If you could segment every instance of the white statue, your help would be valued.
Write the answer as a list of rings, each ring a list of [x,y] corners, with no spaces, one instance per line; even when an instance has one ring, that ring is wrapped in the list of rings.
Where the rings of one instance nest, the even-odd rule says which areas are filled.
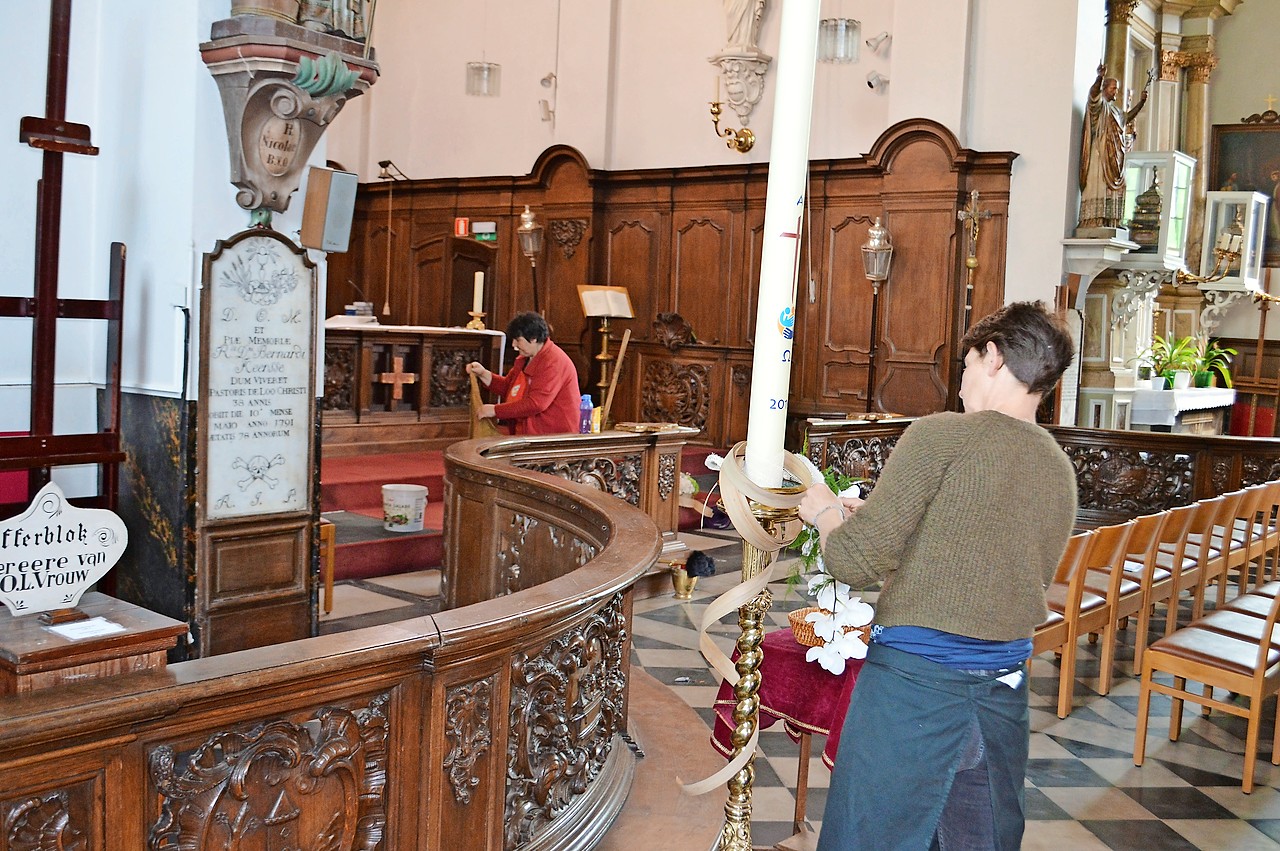
[[[761,21],[765,8],[766,0],[724,0],[728,37],[727,48],[757,48]]]

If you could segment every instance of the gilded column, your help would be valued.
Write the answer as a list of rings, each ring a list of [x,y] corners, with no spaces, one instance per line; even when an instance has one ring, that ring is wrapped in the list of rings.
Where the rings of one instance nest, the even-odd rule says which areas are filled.
[[[1209,117],[1208,85],[1211,74],[1218,64],[1218,59],[1214,52],[1214,37],[1210,35],[1186,37],[1183,42],[1184,50],[1179,52],[1181,62],[1186,71],[1185,125],[1184,129],[1183,150],[1198,160],[1192,185],[1191,215],[1189,225],[1187,259],[1189,267],[1203,273],[1199,266],[1202,238],[1205,193],[1208,188],[1208,176],[1211,127]]]
[[[1108,0],[1105,47],[1103,62],[1107,70],[1107,75],[1120,81],[1122,93],[1127,77],[1128,43],[1131,17],[1138,4],[1138,0]],[[1118,98],[1118,102],[1123,104],[1124,100],[1122,94]]]

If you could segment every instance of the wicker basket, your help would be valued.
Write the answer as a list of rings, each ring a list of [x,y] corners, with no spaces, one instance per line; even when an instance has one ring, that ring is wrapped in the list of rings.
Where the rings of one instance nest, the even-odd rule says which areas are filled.
[[[809,613],[822,611],[819,607],[811,606],[791,611],[788,615],[791,629],[797,642],[803,646],[812,647],[822,646],[825,642],[814,633],[812,624],[804,619]],[[871,624],[860,627],[845,627],[845,633],[854,632],[862,632],[862,640],[866,643],[870,642]]]

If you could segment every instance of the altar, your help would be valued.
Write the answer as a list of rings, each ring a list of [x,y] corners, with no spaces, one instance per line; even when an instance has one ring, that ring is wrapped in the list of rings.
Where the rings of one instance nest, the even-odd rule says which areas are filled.
[[[497,372],[503,372],[506,339],[503,331],[456,327],[380,325],[369,317],[335,316],[325,322],[323,398],[320,403],[324,454],[336,455],[433,450],[470,436],[470,382],[464,366],[477,360]]]
[[[1231,389],[1211,387],[1168,390],[1134,390],[1130,421],[1131,429],[1205,435],[1223,434],[1225,413],[1234,403],[1235,391]]]

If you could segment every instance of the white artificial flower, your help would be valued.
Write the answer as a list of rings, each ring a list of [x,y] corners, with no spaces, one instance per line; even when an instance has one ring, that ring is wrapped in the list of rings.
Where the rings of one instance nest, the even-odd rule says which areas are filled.
[[[861,627],[870,623],[874,616],[874,608],[857,597],[849,598],[848,603],[841,606],[835,610],[832,616],[842,627]]]
[[[861,632],[854,630],[838,635],[829,645],[835,652],[839,653],[843,659],[864,659],[867,653],[867,644],[863,641]]]
[[[846,663],[846,659],[836,648],[834,643],[829,642],[819,646],[810,647],[806,654],[806,661],[812,662],[816,660],[822,668],[837,676],[843,673]]]
[[[862,494],[860,486],[856,483],[854,483],[840,492],[838,495],[841,498],[861,498]]]
[[[704,461],[705,465],[709,470],[716,471],[720,471],[725,459],[721,456],[713,453],[707,456]]]
[[[850,604],[849,593],[851,588],[846,584],[825,573],[820,573],[811,578],[809,585],[809,593],[814,596],[816,605],[829,612],[836,612],[842,607]]]
[[[838,634],[843,632],[843,627],[838,624],[834,616],[828,612],[819,610],[807,614],[805,620],[812,625],[813,633],[827,643],[833,641]]]

